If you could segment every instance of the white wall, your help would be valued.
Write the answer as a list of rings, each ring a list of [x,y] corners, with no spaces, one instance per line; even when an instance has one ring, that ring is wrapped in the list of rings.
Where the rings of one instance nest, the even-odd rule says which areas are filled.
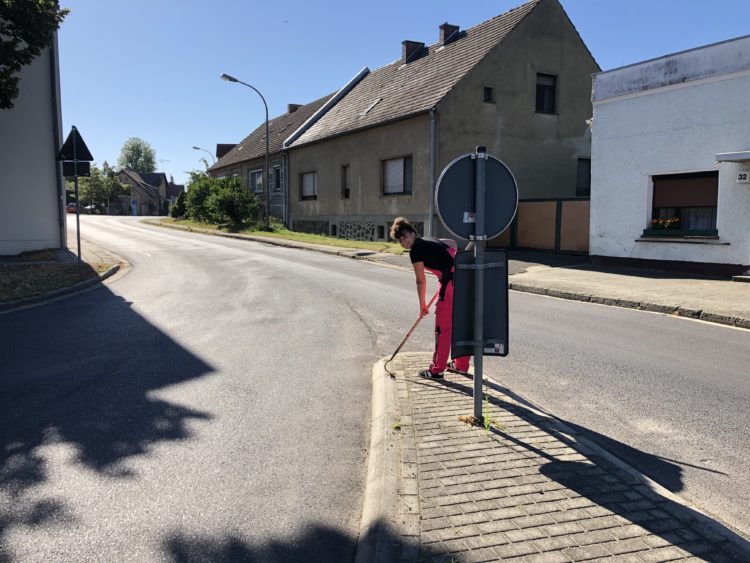
[[[590,255],[750,265],[750,184],[736,184],[737,171],[750,168],[750,164],[716,163],[716,153],[750,150],[750,71],[743,70],[719,77],[701,78],[681,84],[652,88],[594,102],[592,132],[592,169]],[[637,242],[651,217],[652,175],[710,170],[719,170],[719,189],[717,215],[718,241],[708,244],[665,242]],[[617,79],[617,70],[594,78]]]
[[[62,186],[57,174],[56,154],[59,142],[59,123],[55,123],[55,112],[53,108],[53,88],[58,92],[57,78],[53,81],[51,71],[51,58],[55,54],[48,49],[29,65],[23,67],[20,73],[19,95],[15,100],[13,109],[0,110],[0,254],[11,255],[25,251],[59,247],[63,245],[64,230],[61,226],[60,203],[63,197]],[[59,95],[56,99],[59,117]]]

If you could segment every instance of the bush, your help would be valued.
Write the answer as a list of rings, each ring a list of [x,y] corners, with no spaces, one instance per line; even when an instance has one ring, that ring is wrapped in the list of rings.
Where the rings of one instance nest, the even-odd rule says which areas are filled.
[[[210,196],[212,183],[217,181],[207,176],[203,176],[197,178],[189,184],[185,202],[186,204],[186,215],[192,219],[197,221],[210,222],[212,218],[210,210],[207,204],[208,197]]]
[[[196,173],[192,175],[184,201],[185,208],[183,215],[202,222],[221,223],[228,223],[234,225],[239,225],[252,219],[258,208],[259,204],[257,197],[248,190],[238,177],[218,179],[209,177],[205,174]]]
[[[241,182],[238,177],[220,180],[213,186],[207,202],[215,221],[223,223],[227,222],[233,225],[238,225],[252,218],[258,207],[258,200]]]
[[[170,213],[171,217],[176,218],[184,218],[186,211],[186,192],[182,191],[184,192],[180,192],[175,202],[170,209]]]

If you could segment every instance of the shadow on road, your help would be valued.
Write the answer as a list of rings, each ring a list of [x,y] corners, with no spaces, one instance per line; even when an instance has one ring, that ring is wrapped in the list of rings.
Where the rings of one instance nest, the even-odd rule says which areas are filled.
[[[8,529],[17,526],[37,527],[49,522],[75,522],[75,516],[59,498],[40,499],[31,489],[49,480],[48,467],[40,448],[57,444],[69,445],[76,453],[75,461],[100,474],[127,479],[133,477],[125,462],[131,457],[147,453],[158,443],[190,439],[190,432],[185,425],[190,419],[209,420],[211,415],[157,398],[153,392],[171,385],[203,376],[211,372],[213,368],[185,349],[133,310],[129,302],[102,287],[78,297],[0,316],[0,528],[0,561],[12,560],[7,541]]]

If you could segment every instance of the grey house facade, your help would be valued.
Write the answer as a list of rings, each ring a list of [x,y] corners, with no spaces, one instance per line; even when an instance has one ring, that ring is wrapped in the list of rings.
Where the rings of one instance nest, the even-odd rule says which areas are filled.
[[[271,216],[287,224],[288,214],[286,155],[282,150],[283,141],[307,122],[332,96],[328,95],[305,105],[289,104],[287,113],[269,120],[269,207]],[[256,194],[264,207],[263,171],[265,162],[265,124],[264,122],[237,145],[217,145],[217,162],[208,169],[210,175],[217,178],[230,177],[240,177],[244,185]]]
[[[586,121],[591,115],[591,75],[600,69],[557,0],[534,0],[465,31],[454,25],[444,24],[436,32],[439,41],[428,47],[417,41],[403,41],[401,59],[362,76],[346,95],[301,134],[287,142],[290,196],[290,224],[292,229],[366,240],[386,239],[390,220],[404,214],[427,234],[448,235],[431,210],[435,182],[441,170],[455,158],[481,145],[508,165],[517,181],[521,198],[574,198],[580,194],[580,171],[590,163],[590,136]]]

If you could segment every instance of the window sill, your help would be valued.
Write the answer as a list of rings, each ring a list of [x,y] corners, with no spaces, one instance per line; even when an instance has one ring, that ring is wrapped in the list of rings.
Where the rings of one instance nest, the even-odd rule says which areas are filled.
[[[729,245],[730,243],[721,241],[718,235],[653,235],[645,232],[640,238],[634,240],[637,242],[645,242],[668,243],[722,245]]]

